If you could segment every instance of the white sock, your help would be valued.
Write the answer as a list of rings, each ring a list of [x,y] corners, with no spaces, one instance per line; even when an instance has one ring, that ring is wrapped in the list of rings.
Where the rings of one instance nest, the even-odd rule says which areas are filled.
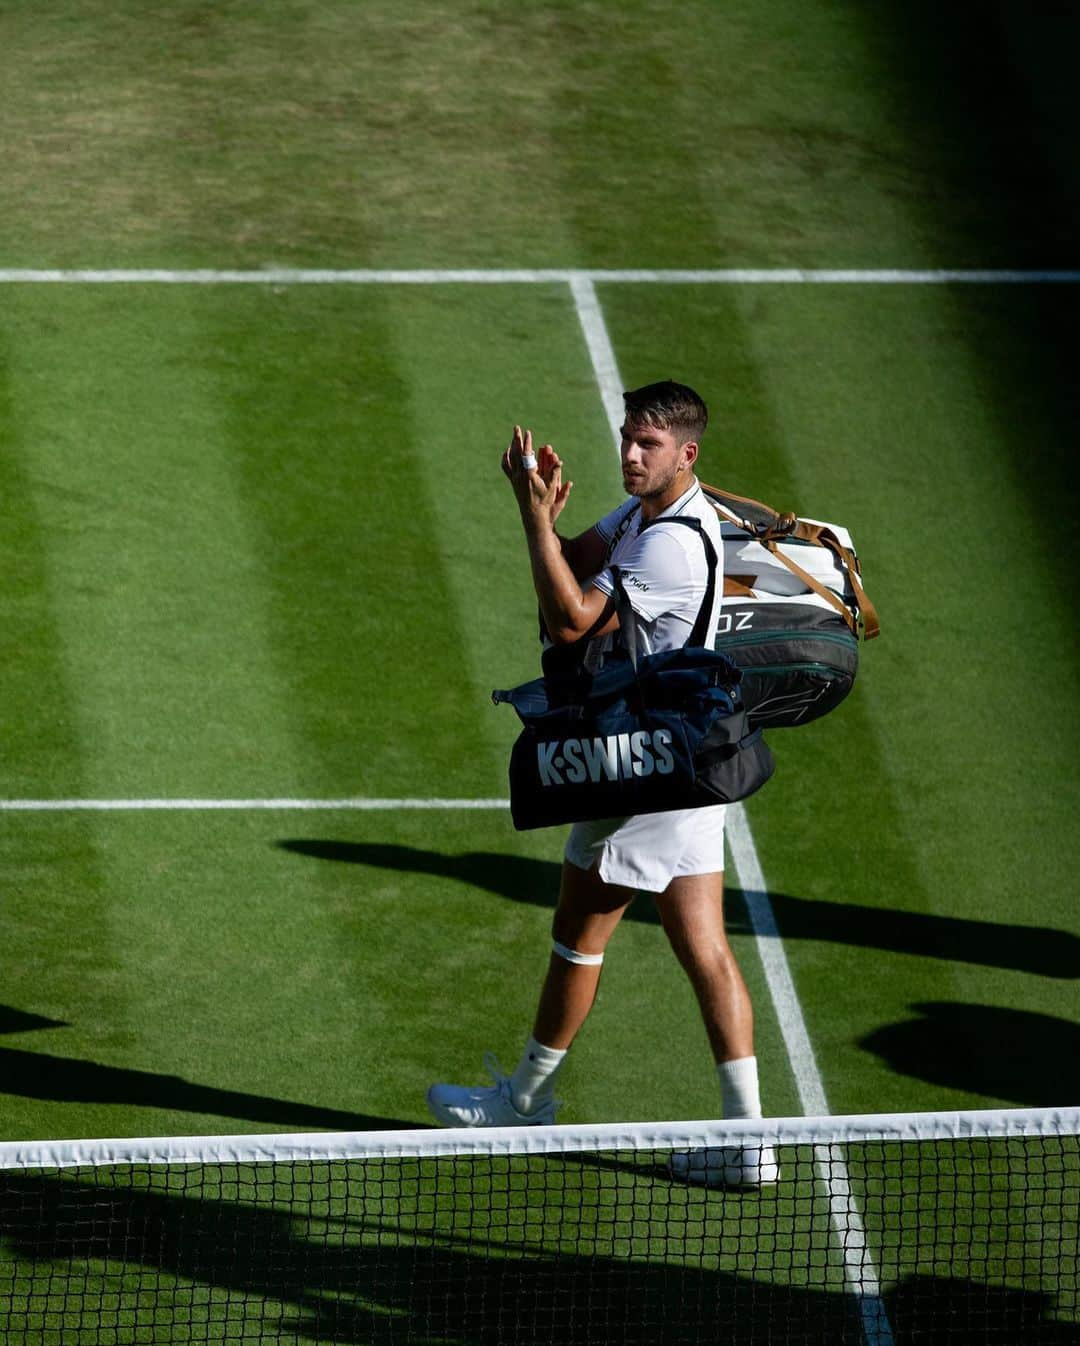
[[[716,1064],[720,1082],[722,1101],[722,1112],[724,1119],[757,1118],[762,1117],[756,1055]]]
[[[515,1107],[522,1113],[530,1113],[552,1097],[556,1074],[566,1055],[566,1051],[547,1047],[530,1037],[520,1061],[511,1077],[511,1098]]]

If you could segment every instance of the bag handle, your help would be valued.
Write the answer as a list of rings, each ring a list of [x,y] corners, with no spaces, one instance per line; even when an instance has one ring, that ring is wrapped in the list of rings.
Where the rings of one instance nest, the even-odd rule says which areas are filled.
[[[702,483],[702,489],[719,514],[760,542],[784,565],[814,592],[835,607],[854,634],[858,634],[856,620],[843,600],[776,547],[776,540],[789,537],[827,547],[837,557],[852,587],[862,621],[864,639],[871,640],[880,634],[880,623],[876,609],[862,586],[858,562],[853,553],[843,545],[832,531],[824,525],[811,524],[790,513],[782,514],[759,501],[725,492]],[[751,506],[751,513],[760,512],[767,520],[756,524],[740,517],[727,505],[728,501]]]
[[[623,644],[627,652],[632,666],[636,675],[638,662],[637,649],[637,630],[632,607],[626,592],[619,565],[610,566],[615,592],[616,607]]]
[[[863,588],[858,562],[852,552],[841,543],[832,530],[822,525],[810,524],[800,519],[793,535],[799,538],[815,542],[831,550],[839,559],[855,594],[864,628],[864,639],[869,640],[880,634],[880,624],[876,609]],[[790,560],[779,553],[773,552],[790,567]]]
[[[662,517],[642,524],[639,534],[647,527],[672,523],[692,528],[699,536],[704,544],[708,573],[705,594],[685,646],[699,647],[704,645],[714,602],[718,561],[716,550],[700,520],[694,517],[673,516],[668,518]],[[619,566],[613,564],[611,568],[621,635],[635,672],[637,668],[637,627],[632,605],[627,595]]]

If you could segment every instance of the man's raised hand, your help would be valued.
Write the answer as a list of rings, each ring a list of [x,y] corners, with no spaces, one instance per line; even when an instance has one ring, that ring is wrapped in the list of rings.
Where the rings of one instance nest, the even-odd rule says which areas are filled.
[[[554,526],[555,521],[565,505],[573,483],[562,483],[562,462],[550,444],[545,444],[534,454],[532,432],[515,425],[511,442],[502,459],[502,468],[513,486],[525,524]]]

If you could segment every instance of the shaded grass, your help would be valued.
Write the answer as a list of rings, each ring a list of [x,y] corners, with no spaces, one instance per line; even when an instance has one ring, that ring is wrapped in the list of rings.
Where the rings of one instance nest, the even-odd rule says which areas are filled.
[[[370,1343],[420,1339],[453,1342],[533,1342],[555,1334],[565,1342],[691,1342],[710,1332],[741,1343],[768,1340],[769,1323],[781,1317],[813,1342],[857,1340],[856,1317],[838,1290],[836,1260],[820,1242],[825,1220],[804,1179],[765,1201],[765,1223],[796,1221],[796,1238],[761,1236],[756,1245],[724,1222],[739,1213],[740,1201],[671,1187],[652,1154],[619,1158],[584,1156],[451,1160],[438,1166],[409,1159],[360,1165],[315,1163],[282,1169],[173,1169],[171,1183],[150,1172],[82,1173],[74,1181],[43,1174],[9,1175],[0,1203],[11,1259],[0,1268],[16,1278],[14,1329],[64,1321],[71,1341],[102,1327],[125,1333],[201,1330],[211,1339],[271,1325],[306,1340]],[[39,1279],[50,1255],[65,1258],[71,1303]],[[799,1265],[812,1242],[814,1265]]]
[[[883,1307],[898,1343],[947,1336],[959,1344],[1018,1341],[1063,1346],[1075,1337],[1075,1299],[1066,1268],[1075,1254],[1075,1226],[1068,1226],[1076,1154],[1047,1141],[1025,1189],[1007,1181],[1033,1147],[960,1140],[942,1150],[908,1145],[849,1147],[857,1203],[886,1233],[880,1269],[884,1305],[843,1293],[843,1275],[809,1146],[783,1148],[784,1179],[767,1193],[724,1193],[671,1185],[658,1152],[406,1159],[278,1165],[223,1164],[3,1174],[0,1207],[6,1247],[0,1273],[12,1286],[10,1327],[50,1342],[116,1331],[121,1339],[163,1339],[194,1329],[211,1339],[274,1328],[307,1339],[373,1343],[404,1338],[453,1342],[614,1342],[772,1341],[779,1329],[793,1343],[862,1342],[861,1308],[872,1321]],[[912,1222],[905,1200],[913,1166],[942,1201],[939,1213],[922,1207]],[[53,1262],[62,1262],[64,1277],[46,1280]]]
[[[292,0],[269,9],[246,0],[168,5],[90,4],[15,5],[5,14],[4,73],[10,116],[0,243],[7,264],[51,265],[335,263],[339,265],[713,265],[736,264],[829,265],[978,264],[1001,255],[984,210],[986,183],[963,175],[963,155],[939,151],[951,128],[922,110],[951,79],[919,68],[896,37],[920,39],[919,26],[880,7],[785,3],[740,10],[648,0],[617,8],[594,0],[514,6],[503,0],[424,0],[406,10],[385,0],[350,6]]]

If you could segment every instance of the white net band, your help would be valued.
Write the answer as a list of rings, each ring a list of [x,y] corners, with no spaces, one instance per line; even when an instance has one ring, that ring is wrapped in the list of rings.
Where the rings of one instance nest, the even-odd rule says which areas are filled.
[[[1080,1107],[943,1111],[917,1113],[702,1121],[657,1122],[474,1129],[426,1129],[364,1132],[0,1142],[0,1170],[83,1167],[113,1164],[267,1163],[495,1155],[549,1155],[599,1151],[667,1151],[686,1148],[751,1144],[827,1146],[892,1141],[910,1142],[969,1139],[1080,1135]]]

